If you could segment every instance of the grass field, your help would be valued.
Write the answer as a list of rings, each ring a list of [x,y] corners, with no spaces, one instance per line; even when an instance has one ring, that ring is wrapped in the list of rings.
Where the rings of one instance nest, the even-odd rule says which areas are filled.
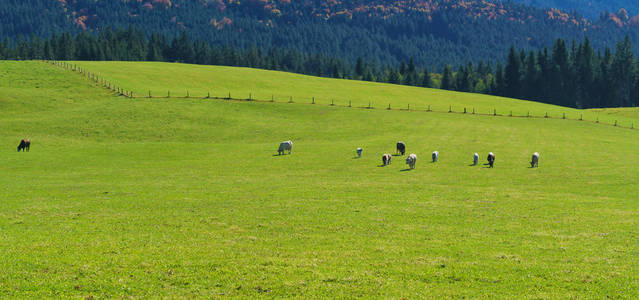
[[[191,97],[205,97],[209,95],[217,97],[249,98],[285,102],[292,100],[298,103],[311,103],[315,97],[315,104],[326,105],[331,103],[342,106],[368,107],[369,103],[374,107],[381,109],[389,107],[399,109],[428,110],[447,112],[451,110],[461,113],[465,107],[468,113],[492,114],[542,117],[547,115],[556,118],[583,119],[613,125],[616,120],[620,126],[631,127],[636,120],[622,115],[612,115],[591,110],[579,110],[527,101],[477,94],[454,92],[437,89],[428,89],[370,82],[322,78],[275,71],[260,70],[245,68],[148,62],[144,63],[134,62],[69,62],[69,65],[74,65],[102,78],[127,91],[132,91],[136,97],[148,97],[149,93],[154,97],[185,97],[187,93]]]
[[[639,132],[587,122],[398,111],[352,109],[341,107],[192,99],[131,99],[115,96],[75,73],[40,62],[0,62],[0,232],[0,298],[227,298],[598,298],[639,298],[639,182]],[[81,63],[105,76],[131,84],[131,88],[171,88],[184,85],[215,86],[258,93],[348,95],[356,91],[364,99],[381,92],[399,103],[408,103],[414,94],[438,95],[441,104],[469,104],[539,110],[564,108],[500,98],[384,85],[367,87],[370,83],[331,80],[244,69],[144,63]],[[408,172],[401,156],[388,167],[379,167],[382,153],[392,152],[398,139],[407,142],[407,152],[418,154],[417,169]],[[490,150],[498,156],[495,169],[469,166],[475,151],[483,158]],[[275,156],[279,141],[294,140],[293,155]],[[31,153],[16,153],[15,148],[22,137],[32,138]],[[541,152],[540,169],[529,169],[530,154]],[[440,151],[440,162],[432,165],[428,158],[433,150]],[[365,148],[362,159],[354,158],[357,146]],[[193,77],[179,79],[192,69]]]

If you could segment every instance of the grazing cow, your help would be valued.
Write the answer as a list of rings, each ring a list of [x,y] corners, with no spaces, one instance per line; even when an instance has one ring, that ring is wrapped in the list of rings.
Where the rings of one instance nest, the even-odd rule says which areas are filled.
[[[479,161],[479,157],[478,153],[474,153],[473,158],[473,164],[474,166],[478,165]]]
[[[391,162],[392,155],[388,154],[383,154],[382,158],[383,166],[386,166],[390,164]]]
[[[489,163],[490,168],[493,168],[495,160],[495,155],[491,152],[490,152],[487,157],[488,165]]]
[[[17,150],[18,152],[22,151],[25,152],[29,152],[30,146],[30,140],[28,139],[22,139],[20,142],[19,147],[18,145]]]
[[[434,151],[432,154],[432,162],[434,163],[438,161],[439,152],[438,151]]]
[[[416,164],[417,158],[416,154],[410,154],[406,159],[406,164],[408,164],[410,168],[410,169],[414,169]]]
[[[536,152],[532,155],[532,159],[530,163],[531,164],[531,168],[538,167],[539,160],[539,156],[540,156],[538,152]]]
[[[289,155],[290,153],[291,155],[293,142],[289,140],[290,141],[287,141],[280,143],[280,145],[278,149],[278,155],[281,155],[285,154],[285,151],[288,151]]]
[[[357,148],[356,150],[357,156],[361,158],[363,150],[362,148]]]
[[[396,153],[401,154],[403,156],[405,153],[405,149],[406,147],[404,142],[400,141],[399,141],[396,146]]]

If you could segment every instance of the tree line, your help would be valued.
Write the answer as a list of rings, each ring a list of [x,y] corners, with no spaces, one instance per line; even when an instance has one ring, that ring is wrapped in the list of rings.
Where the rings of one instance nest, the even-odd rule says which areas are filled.
[[[634,57],[632,41],[627,37],[617,44],[614,51],[607,47],[602,50],[596,50],[588,38],[579,44],[558,39],[551,49],[546,48],[536,51],[519,50],[512,46],[505,61],[497,63],[495,67],[490,62],[468,63],[454,68],[447,64],[440,73],[432,73],[426,68],[419,66],[411,59],[406,62],[402,61],[398,66],[378,65],[359,57],[354,62],[322,54],[305,53],[297,50],[273,48],[264,51],[254,46],[245,49],[228,46],[212,45],[199,40],[192,40],[186,32],[171,38],[156,33],[147,38],[142,31],[130,27],[125,29],[107,29],[96,36],[83,32],[73,37],[70,33],[54,34],[49,39],[42,39],[36,36],[11,42],[5,38],[0,44],[0,59],[24,59],[113,61],[157,61],[215,65],[239,66],[292,72],[317,76],[372,81],[495,95],[536,101],[570,107],[587,108],[602,107],[635,106],[639,105],[639,61]]]
[[[569,107],[584,108],[633,106],[639,105],[639,61],[635,58],[631,39],[627,37],[617,44],[614,51],[607,47],[603,51],[594,49],[588,37],[581,43],[568,43],[561,39],[556,40],[552,49],[545,48],[538,51],[528,51],[511,47],[505,63],[498,63],[495,72],[490,79],[490,87],[472,88],[483,76],[472,70],[472,65],[458,68],[455,74],[445,71],[443,76],[457,79],[451,81],[451,85],[441,87],[452,90],[486,93],[495,95],[541,102]]]
[[[152,34],[148,39],[141,30],[131,27],[124,29],[112,29],[108,28],[96,36],[83,32],[75,36],[68,33],[54,34],[48,39],[42,39],[36,36],[27,39],[19,38],[13,43],[6,38],[0,44],[0,59],[26,60],[31,59],[59,60],[108,61],[155,61],[187,63],[209,65],[221,65],[247,67],[284,71],[317,76],[337,78],[352,79],[434,87],[431,74],[425,69],[419,69],[412,59],[407,62],[402,62],[398,68],[379,65],[364,61],[361,57],[351,64],[348,60],[322,54],[307,53],[292,49],[272,48],[265,51],[254,46],[244,48],[222,45],[211,45],[200,40],[192,40],[186,31],[172,39],[160,34]]]

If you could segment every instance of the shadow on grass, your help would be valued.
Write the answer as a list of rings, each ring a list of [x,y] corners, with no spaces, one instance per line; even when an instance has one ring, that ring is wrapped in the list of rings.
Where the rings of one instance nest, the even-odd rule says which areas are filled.
[[[415,170],[413,169],[408,168],[400,170],[400,172],[405,172]]]

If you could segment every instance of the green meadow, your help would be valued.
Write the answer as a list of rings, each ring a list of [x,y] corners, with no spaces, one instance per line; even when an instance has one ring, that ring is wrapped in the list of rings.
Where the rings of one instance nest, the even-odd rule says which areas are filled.
[[[636,120],[622,115],[615,116],[591,110],[580,110],[528,101],[484,95],[402,86],[372,82],[323,78],[276,71],[231,67],[148,62],[68,62],[68,66],[74,66],[101,78],[137,97],[186,97],[201,98],[209,96],[225,98],[230,94],[232,98],[270,100],[281,102],[312,103],[327,105],[332,103],[338,106],[371,107],[382,109],[390,107],[396,109],[429,110],[443,112],[454,111],[481,114],[490,114],[541,117],[579,119],[613,125],[616,120],[620,126],[631,127]]]
[[[573,120],[385,110],[385,106],[431,106],[438,110],[467,107],[485,110],[561,114],[633,122],[635,116],[588,110],[584,111],[504,98],[239,68],[152,63],[72,62],[138,94],[189,91],[192,98],[129,98],[118,96],[77,73],[42,62],[0,62],[0,298],[239,298],[385,298],[389,299],[442,298],[639,298],[639,137],[639,131]],[[209,91],[215,95],[252,93],[253,98],[316,99],[316,105],[202,99]],[[418,155],[416,170],[407,171],[403,157],[395,156],[390,166],[380,167],[382,153],[393,153],[398,139],[407,143],[407,152]],[[294,142],[292,155],[276,156],[279,142],[290,139]],[[16,153],[20,138],[31,138],[31,152]],[[529,163],[532,152],[541,153],[540,168],[531,169]],[[376,110],[343,107],[350,98],[357,107],[373,102]],[[495,169],[483,165],[488,151],[496,154]],[[474,152],[480,153],[481,165],[471,167]],[[430,153],[440,151],[440,162],[430,163]],[[356,147],[365,148],[362,158],[355,158]]]

